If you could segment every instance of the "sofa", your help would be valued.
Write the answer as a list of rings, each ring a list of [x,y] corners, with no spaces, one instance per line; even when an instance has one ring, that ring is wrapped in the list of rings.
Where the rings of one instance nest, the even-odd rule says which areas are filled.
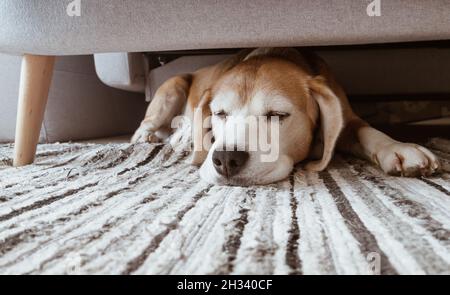
[[[183,1],[106,0],[1,0],[0,5],[0,52],[22,56],[15,138],[14,165],[19,166],[33,163],[54,70],[55,56],[95,54],[96,71],[101,81],[110,86],[129,91],[142,92],[149,89],[149,83],[153,83],[151,71],[154,66],[143,53],[157,54],[170,52],[193,51],[203,49],[223,49],[266,46],[320,46],[353,45],[445,40],[450,40],[450,2],[443,0],[422,1],[418,0],[365,0],[361,1],[343,0],[321,0],[317,1],[297,0],[275,1],[271,0],[229,1],[187,0]]]

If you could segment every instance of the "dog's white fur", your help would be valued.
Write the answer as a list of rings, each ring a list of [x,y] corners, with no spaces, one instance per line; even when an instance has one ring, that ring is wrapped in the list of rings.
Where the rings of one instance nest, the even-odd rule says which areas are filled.
[[[253,50],[245,50],[225,61],[190,74],[177,76],[165,82],[158,90],[149,107],[145,118],[133,137],[132,142],[153,142],[166,139],[170,134],[170,122],[177,115],[183,112],[190,117],[196,130],[193,140],[195,146],[200,146],[208,130],[193,120],[195,112],[201,112],[204,118],[211,115],[212,131],[215,141],[209,150],[193,152],[193,164],[201,165],[200,174],[203,179],[212,183],[245,185],[270,183],[286,178],[292,170],[295,163],[307,160],[306,169],[317,171],[325,169],[336,149],[365,158],[375,163],[386,173],[404,176],[428,175],[434,173],[439,167],[439,162],[435,155],[425,148],[414,144],[398,142],[370,126],[354,114],[343,91],[324,62],[316,56],[289,48],[262,48]],[[248,130],[238,127],[250,116],[263,116],[269,112],[285,113],[290,115],[281,121],[279,132],[279,159],[273,162],[262,162],[261,158],[262,150],[250,151],[248,160],[243,169],[235,176],[227,178],[217,173],[213,165],[212,154],[217,147],[224,145],[243,145],[246,149],[245,134]],[[227,113],[226,119],[216,114],[220,112]],[[311,161],[316,156],[319,160]]]

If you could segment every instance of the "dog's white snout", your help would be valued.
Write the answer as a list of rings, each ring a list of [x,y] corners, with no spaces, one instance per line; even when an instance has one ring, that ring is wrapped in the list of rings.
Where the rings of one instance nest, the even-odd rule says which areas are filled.
[[[248,130],[248,126],[246,118],[242,116],[229,116],[224,126],[221,138],[219,143],[223,146],[224,150],[232,150],[243,151],[247,150],[248,139],[247,138]]]

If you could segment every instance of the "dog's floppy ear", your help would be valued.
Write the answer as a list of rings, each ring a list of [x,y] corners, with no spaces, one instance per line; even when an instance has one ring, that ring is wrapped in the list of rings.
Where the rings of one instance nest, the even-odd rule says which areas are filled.
[[[309,80],[308,84],[311,96],[315,99],[319,107],[320,113],[320,130],[323,141],[323,149],[322,158],[319,160],[310,162],[304,167],[308,170],[313,171],[321,171],[325,169],[329,163],[333,155],[337,141],[345,125],[342,105],[339,98],[327,84],[325,80],[322,76],[318,76]]]
[[[211,92],[208,88],[203,94],[199,102],[198,106],[194,109],[193,130],[193,146],[194,150],[193,153],[192,164],[199,166],[203,163],[207,156],[211,143],[211,139],[212,135],[210,131],[211,129],[210,123],[211,113],[210,106],[209,106],[211,99]]]

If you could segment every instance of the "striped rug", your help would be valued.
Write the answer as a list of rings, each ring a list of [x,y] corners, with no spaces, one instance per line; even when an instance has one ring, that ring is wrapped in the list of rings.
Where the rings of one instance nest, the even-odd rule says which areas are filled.
[[[52,144],[39,146],[36,164],[21,168],[11,168],[12,145],[0,145],[0,274],[373,274],[450,274],[450,145],[450,141],[434,138],[428,144],[443,161],[445,173],[435,177],[415,179],[389,177],[362,160],[337,156],[329,169],[321,173],[307,173],[298,168],[287,180],[268,186],[237,187],[213,186],[200,181],[196,168],[189,165],[187,153],[173,151],[168,145],[92,144]]]

